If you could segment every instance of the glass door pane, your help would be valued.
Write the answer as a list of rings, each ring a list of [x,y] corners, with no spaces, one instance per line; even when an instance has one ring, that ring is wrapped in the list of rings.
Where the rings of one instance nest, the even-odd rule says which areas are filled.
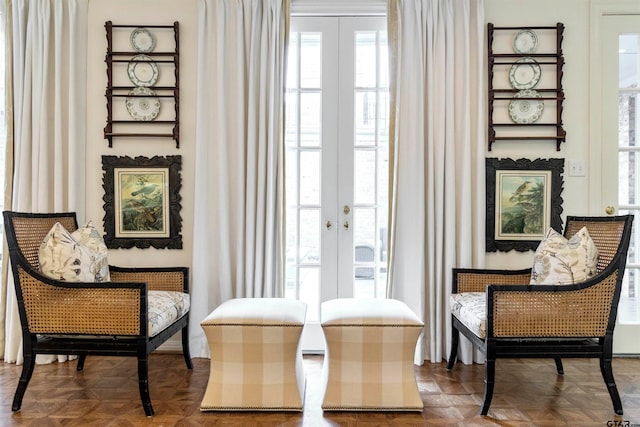
[[[286,148],[285,171],[287,213],[286,218],[286,246],[285,297],[299,299],[308,304],[307,321],[319,322],[319,303],[321,296],[322,260],[322,200],[323,194],[322,171],[324,155],[323,144],[323,115],[322,111],[323,89],[321,66],[323,50],[323,31],[297,32],[293,31],[290,37],[287,81],[286,86]]]
[[[621,213],[631,213],[637,216],[640,209],[640,175],[639,171],[640,165],[639,158],[640,148],[637,138],[640,121],[640,111],[638,103],[640,91],[638,84],[640,80],[640,57],[639,53],[640,39],[640,34],[619,34],[618,39],[618,206]],[[633,324],[640,325],[640,294],[638,249],[640,228],[636,225],[633,230],[627,266],[622,287],[618,320],[620,324]]]
[[[353,23],[355,29],[351,32],[354,36],[355,76],[352,90],[354,103],[353,128],[353,239],[352,245],[353,263],[351,279],[354,297],[386,297],[386,260],[388,185],[388,73],[386,28],[378,26],[375,20],[368,26],[374,30],[358,30],[358,23]]]
[[[286,223],[286,248],[285,297],[301,299],[308,304],[307,316],[302,338],[303,351],[314,352],[325,349],[320,323],[320,306],[323,301],[341,297],[384,297],[386,284],[386,244],[388,161],[388,95],[386,41],[386,20],[382,18],[297,17],[292,19],[287,70],[286,99],[286,157],[285,161],[287,218]]]

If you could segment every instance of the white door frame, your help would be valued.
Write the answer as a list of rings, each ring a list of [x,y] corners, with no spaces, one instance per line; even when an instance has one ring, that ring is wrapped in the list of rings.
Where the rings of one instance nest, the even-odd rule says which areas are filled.
[[[590,107],[589,120],[589,157],[590,161],[589,168],[589,212],[593,215],[604,215],[604,207],[610,204],[617,205],[617,195],[606,194],[603,190],[602,179],[606,169],[604,164],[605,144],[606,138],[603,127],[603,96],[602,92],[603,84],[602,68],[601,37],[603,21],[608,16],[626,14],[640,14],[640,2],[636,0],[592,0],[590,14],[590,78],[589,103]]]
[[[602,50],[603,36],[606,26],[606,20],[616,16],[631,15],[640,15],[640,3],[636,0],[593,0],[591,4],[590,17],[590,108],[589,175],[589,210],[592,215],[605,215],[605,207],[610,206],[618,207],[618,193],[609,191],[605,184],[610,170],[606,162],[614,156],[617,160],[617,136],[615,137],[616,144],[610,144],[612,131],[610,123],[616,123],[615,130],[617,135],[617,125],[618,112],[617,108],[612,111],[604,108],[607,98],[604,92],[605,84],[603,73],[603,64],[607,61],[603,56]],[[614,354],[622,355],[640,354],[640,343],[637,339],[637,334],[640,329],[640,325],[625,325],[617,324],[614,333]],[[618,85],[616,76],[616,94]],[[634,224],[634,228],[640,226],[640,224]]]

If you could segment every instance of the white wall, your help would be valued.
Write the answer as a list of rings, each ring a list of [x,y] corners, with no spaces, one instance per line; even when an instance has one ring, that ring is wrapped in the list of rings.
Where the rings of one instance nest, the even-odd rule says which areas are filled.
[[[182,155],[182,170],[181,209],[183,249],[112,249],[109,254],[111,264],[123,266],[191,266],[193,233],[195,126],[197,31],[197,0],[91,0],[89,8],[88,51],[88,97],[87,184],[87,220],[92,219],[97,227],[102,228],[104,218],[101,155],[124,156],[151,156]],[[180,27],[180,148],[176,149],[175,142],[170,138],[141,139],[137,138],[114,138],[113,148],[109,148],[103,134],[107,116],[105,92],[107,81],[105,58],[106,50],[106,33],[104,25],[110,19],[114,25],[171,25],[178,20]],[[164,48],[158,44],[156,50],[173,50],[173,43]],[[162,82],[164,69],[160,68],[160,78]],[[126,38],[124,46],[132,50]]]
[[[564,39],[562,46],[565,61],[563,81],[565,96],[563,116],[564,128],[567,133],[566,143],[561,144],[561,151],[556,151],[555,142],[501,141],[493,144],[492,151],[487,151],[487,157],[510,158],[514,159],[525,158],[563,158],[569,160],[583,160],[587,166],[587,177],[568,177],[568,166],[565,160],[562,221],[568,215],[604,215],[604,212],[589,212],[589,191],[588,184],[589,146],[598,143],[589,135],[589,0],[485,0],[485,20],[497,26],[552,26],[559,22],[565,24]],[[532,265],[533,252],[518,253],[515,251],[486,254],[487,267],[496,268],[526,268]]]
[[[88,102],[87,181],[87,216],[100,228],[104,217],[101,159],[101,155],[131,156],[182,155],[182,232],[184,249],[180,250],[152,249],[119,249],[110,251],[110,263],[123,266],[146,265],[191,265],[193,232],[195,119],[197,48],[197,0],[92,0],[89,7]],[[172,139],[138,140],[134,138],[115,138],[113,148],[108,148],[107,141],[103,139],[103,129],[106,123],[106,68],[105,64],[106,40],[104,22],[110,19],[114,24],[147,25],[155,24],[170,25],[175,21],[180,21],[180,96],[180,148],[176,149]],[[563,84],[566,96],[563,118],[567,139],[558,153],[553,142],[497,142],[486,156],[504,158],[559,158],[582,160],[589,166],[589,145],[600,143],[589,136],[589,0],[485,0],[485,20],[497,26],[555,25],[557,21],[565,24],[565,36],[563,46],[565,61]],[[603,212],[589,212],[588,167],[586,177],[568,177],[565,165],[563,200],[563,220],[566,215],[600,214]],[[500,268],[524,268],[531,266],[532,252],[519,253],[512,251],[487,254],[487,267]]]

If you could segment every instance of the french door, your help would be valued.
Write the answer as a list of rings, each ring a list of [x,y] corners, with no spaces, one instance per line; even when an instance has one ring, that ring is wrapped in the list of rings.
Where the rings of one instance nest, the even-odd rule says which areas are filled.
[[[302,338],[303,349],[308,352],[323,351],[324,344],[320,327],[320,304],[328,299],[348,297],[384,297],[386,285],[386,262],[388,178],[388,95],[386,20],[382,17],[292,17],[287,67],[285,189],[286,207],[286,248],[285,297],[301,299],[308,304],[307,321]]]
[[[602,96],[602,162],[599,166],[601,173],[602,196],[600,213],[605,214],[635,214],[635,219],[619,307],[614,340],[614,354],[640,354],[640,342],[637,338],[640,334],[640,214],[640,140],[640,15],[627,15],[613,14],[601,17],[600,50],[601,54]]]

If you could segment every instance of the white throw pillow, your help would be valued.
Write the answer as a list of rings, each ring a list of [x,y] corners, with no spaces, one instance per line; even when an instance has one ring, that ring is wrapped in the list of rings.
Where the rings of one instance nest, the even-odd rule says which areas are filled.
[[[595,275],[597,271],[598,251],[586,228],[584,227],[568,240],[552,228],[548,228],[535,253],[530,284],[571,284],[583,282]]]
[[[55,224],[43,240],[38,252],[40,269],[43,274],[57,280],[76,282],[105,282],[110,281],[107,256],[107,248],[97,229],[90,222],[70,234],[59,222]]]

